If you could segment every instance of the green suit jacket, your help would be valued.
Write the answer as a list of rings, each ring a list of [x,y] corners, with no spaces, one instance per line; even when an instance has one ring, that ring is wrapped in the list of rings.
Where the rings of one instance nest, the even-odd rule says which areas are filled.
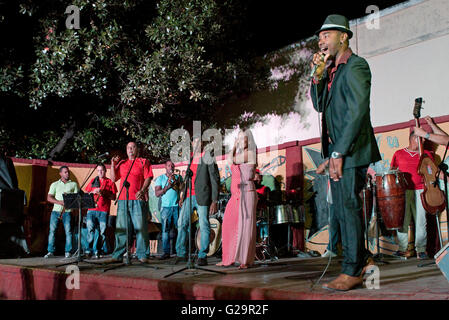
[[[323,112],[321,139],[323,157],[328,157],[334,151],[344,154],[344,168],[351,168],[368,165],[381,159],[370,119],[370,98],[371,76],[370,68],[366,60],[352,53],[346,64],[339,64],[330,92],[327,88],[329,79],[327,71],[318,84],[312,84],[311,91],[311,96],[314,108],[319,112]]]
[[[197,169],[196,177],[194,182],[196,199],[198,205],[205,206],[209,206],[212,201],[218,201],[220,182],[219,171],[217,165],[213,156],[210,156],[209,161],[205,160],[206,156],[203,156],[200,160]]]

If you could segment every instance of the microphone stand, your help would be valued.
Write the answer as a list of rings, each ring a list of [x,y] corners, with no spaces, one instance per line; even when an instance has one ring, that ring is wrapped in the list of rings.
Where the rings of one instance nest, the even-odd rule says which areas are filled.
[[[186,182],[185,186],[184,195],[187,195],[187,190],[189,190],[189,208],[188,215],[189,223],[188,238],[189,236],[188,245],[188,260],[186,266],[180,270],[176,271],[164,276],[166,278],[186,270],[192,270],[196,269],[215,273],[222,274],[227,274],[221,271],[211,270],[197,266],[196,267],[191,258],[191,224],[192,202],[192,182],[193,174],[190,169],[193,159],[194,153],[192,153],[189,162],[188,167],[186,171]],[[184,217],[180,217],[181,219]]]
[[[125,261],[118,265],[107,268],[102,271],[104,272],[119,268],[123,266],[132,266],[130,257],[129,246],[129,226],[128,215],[129,195],[129,191],[130,183],[128,182],[128,178],[131,171],[137,158],[137,155],[133,160],[130,167],[124,180],[118,196],[114,204],[115,206],[118,202],[121,194],[124,188],[126,189],[125,213],[125,217],[126,239],[126,246]],[[153,266],[146,264],[142,263],[142,264],[137,266],[144,266],[149,268],[160,269],[156,266]],[[111,170],[115,170],[115,168],[111,168]]]

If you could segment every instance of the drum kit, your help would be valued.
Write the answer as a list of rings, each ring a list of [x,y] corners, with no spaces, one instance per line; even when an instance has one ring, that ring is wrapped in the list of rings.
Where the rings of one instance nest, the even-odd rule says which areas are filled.
[[[291,203],[285,203],[283,204],[274,204],[268,205],[257,210],[257,216],[258,240],[256,244],[256,259],[259,261],[264,261],[268,259],[272,261],[278,259],[277,255],[282,251],[278,249],[271,238],[273,233],[273,227],[287,225],[287,241],[285,246],[287,253],[291,253],[292,248],[291,243],[291,232],[290,228],[291,224],[297,224],[304,223],[305,219],[305,211],[303,206]]]
[[[305,211],[303,206],[292,204],[275,204],[267,201],[267,205],[261,206],[257,209],[256,216],[257,235],[256,250],[256,259],[259,261],[264,261],[268,259],[272,261],[277,260],[278,250],[274,243],[271,239],[272,235],[271,227],[285,225],[288,227],[287,242],[286,246],[289,253],[291,249],[291,239],[290,224],[296,224],[303,223],[305,219]],[[225,209],[231,195],[227,193],[220,193],[218,203],[218,209],[217,213],[209,217],[210,229],[210,241],[208,257],[221,254],[221,231]],[[196,249],[200,250],[201,234],[198,228],[195,235]]]

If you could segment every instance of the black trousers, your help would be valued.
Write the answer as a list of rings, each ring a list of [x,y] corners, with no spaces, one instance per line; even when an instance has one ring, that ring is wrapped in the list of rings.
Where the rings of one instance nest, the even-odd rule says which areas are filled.
[[[362,201],[359,195],[364,185],[367,171],[367,167],[362,167],[343,169],[343,176],[339,181],[335,182],[331,180],[332,202],[330,209],[330,221],[338,221],[342,244],[344,258],[341,272],[350,276],[359,276],[366,262],[367,258],[371,255],[369,251],[365,249],[364,242],[364,227],[362,221]],[[333,229],[331,225],[330,230]]]

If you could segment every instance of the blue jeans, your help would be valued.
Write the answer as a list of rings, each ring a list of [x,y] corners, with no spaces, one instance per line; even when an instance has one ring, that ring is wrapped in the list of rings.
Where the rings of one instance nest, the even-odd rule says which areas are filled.
[[[170,254],[170,240],[169,235],[171,227],[173,224],[176,228],[177,227],[179,210],[178,206],[174,206],[176,207],[163,207],[161,212],[162,226],[162,242],[163,250],[165,254]]]
[[[48,241],[48,252],[55,253],[55,233],[58,225],[60,213],[61,212],[53,211],[52,210],[50,220],[50,227]],[[71,252],[72,248],[72,243],[71,220],[71,212],[65,212],[62,217],[65,233],[66,240],[65,245],[65,252]]]
[[[103,253],[107,253],[107,247],[105,233],[107,222],[107,213],[100,211],[88,211],[87,214],[86,227],[87,225],[87,245],[86,252],[91,253],[93,247],[93,252],[98,255],[98,247],[100,247]],[[100,230],[99,235],[96,231],[95,225],[99,223]]]
[[[188,229],[189,223],[189,219],[191,219],[191,212],[189,212],[189,203],[191,198],[192,212],[195,207],[198,213],[200,226],[201,238],[200,249],[198,254],[198,258],[206,258],[207,254],[209,250],[209,243],[210,229],[209,220],[208,216],[209,206],[202,206],[198,205],[195,196],[186,198],[181,209],[180,217],[178,221],[178,233],[176,247],[177,257],[186,257],[186,235],[191,233]]]
[[[115,249],[111,256],[115,259],[120,259],[126,251],[126,217],[128,220],[128,227],[130,227],[132,222],[133,229],[136,233],[136,254],[139,259],[148,258],[150,253],[149,246],[148,223],[148,206],[147,202],[140,200],[128,200],[128,214],[125,213],[126,200],[119,200],[117,212],[115,238]]]

